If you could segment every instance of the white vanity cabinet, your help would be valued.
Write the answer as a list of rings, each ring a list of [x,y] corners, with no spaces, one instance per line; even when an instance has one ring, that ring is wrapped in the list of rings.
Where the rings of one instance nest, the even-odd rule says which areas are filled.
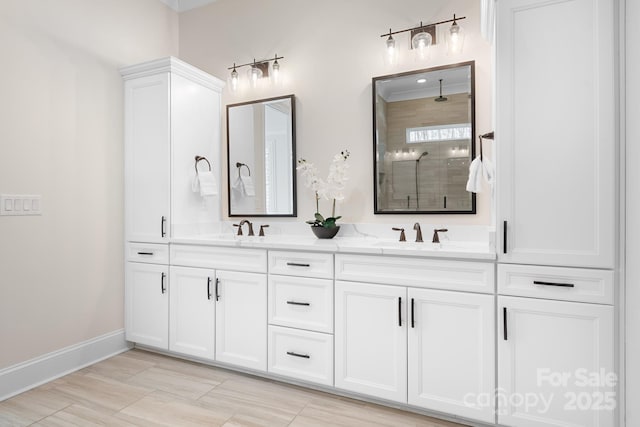
[[[478,294],[426,289],[409,288],[407,297],[408,363],[408,404],[423,408],[492,423],[494,419],[493,394],[495,379],[495,369],[494,296]]]
[[[261,371],[267,371],[267,279],[265,274],[223,271],[217,271],[218,287],[216,297],[217,302],[216,313],[216,361]]]
[[[129,341],[165,350],[169,348],[168,324],[169,320],[169,269],[168,265],[143,262],[125,262],[125,338]],[[152,251],[147,247],[145,253],[149,253]],[[153,257],[153,255],[140,255],[144,257]]]
[[[124,79],[125,117],[125,141],[124,150],[125,172],[125,237],[127,241],[148,242],[167,242],[177,229],[187,232],[205,232],[206,225],[220,220],[220,202],[216,196],[204,203],[201,197],[190,188],[196,172],[195,156],[205,156],[210,163],[203,162],[198,165],[199,170],[207,170],[209,164],[220,182],[220,146],[221,130],[220,93],[224,83],[218,79],[173,57],[170,57],[122,68],[121,73]]]
[[[613,268],[616,236],[616,82],[615,35],[618,30],[616,23],[615,2],[608,0],[579,1],[551,0],[497,0],[496,67],[497,114],[495,147],[497,151],[498,256],[500,262],[581,267]]]
[[[333,299],[334,293],[333,270],[333,253],[319,252],[269,251],[268,308],[269,329],[268,352],[268,369],[271,373],[328,386],[333,386],[333,328]]]
[[[335,386],[343,389],[440,412],[446,412],[491,423],[494,418],[493,410],[495,343],[494,324],[493,263],[485,263],[337,254],[336,259],[336,279],[350,278],[350,281],[337,280],[335,287]],[[382,267],[387,273],[378,277],[383,284],[372,282],[371,278]],[[356,282],[358,270],[369,272],[360,276],[368,279],[364,282]],[[483,289],[485,293],[472,293],[459,291],[468,288]],[[448,277],[439,283],[433,277]],[[424,277],[421,285],[419,276]],[[437,286],[442,289],[428,289]]]
[[[220,362],[260,371],[267,371],[267,250],[187,244],[170,244],[171,271],[183,279],[179,282],[184,286],[190,286],[189,290],[184,289],[185,300],[190,299],[191,303],[183,305],[181,313],[175,313],[176,322],[184,322],[183,334],[188,351],[203,352],[198,356],[210,359]],[[190,331],[191,327],[199,331]],[[190,314],[189,307],[193,310]]]
[[[336,281],[335,288],[335,387],[401,403],[407,402],[407,358],[406,297],[407,291],[405,287]]]
[[[169,277],[171,285],[169,296],[169,350],[174,352],[209,360],[215,360],[215,324],[216,302],[215,297],[216,275],[215,270],[199,268],[171,266]]]
[[[603,305],[517,297],[499,296],[498,301],[498,418],[500,425],[515,427],[571,426],[592,427],[614,427],[617,402],[616,390],[617,378],[614,373],[614,307]]]
[[[497,336],[498,340],[498,419],[501,425],[516,427],[572,426],[591,427],[614,426],[617,400],[614,355],[614,310],[613,303],[614,273],[607,270],[513,265],[503,264],[498,266]],[[529,400],[525,405],[523,398]]]

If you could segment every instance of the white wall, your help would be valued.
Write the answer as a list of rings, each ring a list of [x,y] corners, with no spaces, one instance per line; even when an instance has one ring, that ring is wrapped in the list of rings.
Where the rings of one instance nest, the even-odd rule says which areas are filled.
[[[626,218],[626,369],[626,394],[627,426],[632,427],[640,425],[640,360],[640,263],[640,199],[640,137],[640,102],[640,48],[640,30],[637,19],[640,15],[640,2],[633,0],[626,0],[626,155],[627,164],[626,169],[626,201],[627,205]]]
[[[348,186],[346,202],[337,209],[345,222],[407,222],[407,216],[373,215],[373,163],[371,77],[476,59],[476,114],[479,133],[491,130],[491,92],[490,45],[481,38],[479,31],[480,2],[476,0],[330,0],[317,1],[305,0],[220,0],[210,5],[180,14],[180,58],[225,80],[229,74],[227,68],[234,63],[243,63],[272,57],[276,54],[286,57],[280,61],[284,77],[283,86],[276,89],[263,88],[231,94],[227,87],[223,93],[223,104],[227,104],[294,93],[297,98],[297,155],[315,163],[323,174],[328,173],[328,164],[333,155],[348,147],[352,154],[351,181]],[[409,41],[407,33],[395,37],[405,57],[400,66],[389,68],[382,62],[384,39],[379,37],[391,27],[396,30],[417,26],[421,20],[426,23],[449,19],[455,14],[468,17],[459,23],[467,30],[464,51],[460,56],[446,57],[441,43],[429,62],[418,63],[407,57]],[[485,192],[478,198],[478,215],[411,216],[411,221],[448,224],[490,224],[490,201]],[[298,221],[310,219],[315,211],[314,197],[310,190],[298,185]],[[320,211],[328,212],[331,203],[325,201]],[[447,31],[448,25],[438,27],[439,31]]]
[[[178,15],[156,0],[1,0],[0,5],[0,55],[3,59],[0,83],[0,193],[42,195],[43,215],[35,217],[0,217],[0,369],[123,327],[123,95],[118,67],[178,53]]]

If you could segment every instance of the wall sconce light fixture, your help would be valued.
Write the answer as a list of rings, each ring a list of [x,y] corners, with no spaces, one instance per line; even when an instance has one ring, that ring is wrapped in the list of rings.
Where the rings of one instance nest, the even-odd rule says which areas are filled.
[[[256,61],[254,57],[253,62],[237,65],[235,62],[232,67],[227,68],[231,70],[230,77],[230,86],[232,91],[236,91],[241,82],[241,77],[237,70],[238,68],[249,67],[247,71],[247,77],[249,82],[252,87],[256,87],[262,78],[270,77],[271,81],[275,84],[279,82],[280,74],[280,63],[277,61],[285,58],[282,56],[278,56],[277,54],[271,59],[267,59]]]
[[[467,17],[458,17],[454,14],[452,19],[424,25],[421,21],[419,26],[393,32],[391,28],[388,33],[383,34],[379,37],[386,37],[386,45],[385,61],[390,65],[396,64],[398,57],[398,51],[396,41],[393,37],[394,35],[406,32],[410,32],[411,36],[410,49],[415,49],[419,57],[423,59],[427,57],[430,45],[436,44],[436,27],[441,24],[452,23],[446,38],[448,53],[455,54],[461,52],[464,39],[464,31],[457,22]]]

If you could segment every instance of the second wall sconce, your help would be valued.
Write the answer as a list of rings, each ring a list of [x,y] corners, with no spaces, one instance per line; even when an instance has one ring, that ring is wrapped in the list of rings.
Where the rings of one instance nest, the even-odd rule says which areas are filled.
[[[458,17],[454,14],[453,19],[427,24],[420,22],[419,26],[393,32],[391,28],[388,33],[383,34],[379,37],[387,37],[385,45],[386,50],[385,57],[385,61],[391,65],[395,64],[398,59],[398,48],[393,35],[410,32],[411,38],[410,49],[416,50],[418,56],[423,59],[427,57],[428,50],[432,44],[436,44],[436,27],[441,24],[452,23],[446,38],[447,49],[450,54],[456,54],[461,52],[464,39],[464,31],[457,22],[467,17]]]
[[[232,91],[237,91],[242,79],[237,69],[244,67],[250,67],[247,71],[247,79],[252,87],[256,87],[261,78],[270,78],[272,83],[277,84],[280,78],[280,64],[278,61],[284,58],[283,56],[278,56],[277,54],[271,59],[267,59],[256,61],[255,59],[251,62],[245,64],[237,65],[234,63],[232,67],[227,67],[231,70],[230,77],[230,86]]]

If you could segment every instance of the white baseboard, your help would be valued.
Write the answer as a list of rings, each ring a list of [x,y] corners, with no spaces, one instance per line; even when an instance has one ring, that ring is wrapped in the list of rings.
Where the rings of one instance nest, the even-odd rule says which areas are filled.
[[[4,400],[45,383],[125,351],[131,348],[125,339],[124,329],[120,329],[91,339],[0,370],[0,401]]]

